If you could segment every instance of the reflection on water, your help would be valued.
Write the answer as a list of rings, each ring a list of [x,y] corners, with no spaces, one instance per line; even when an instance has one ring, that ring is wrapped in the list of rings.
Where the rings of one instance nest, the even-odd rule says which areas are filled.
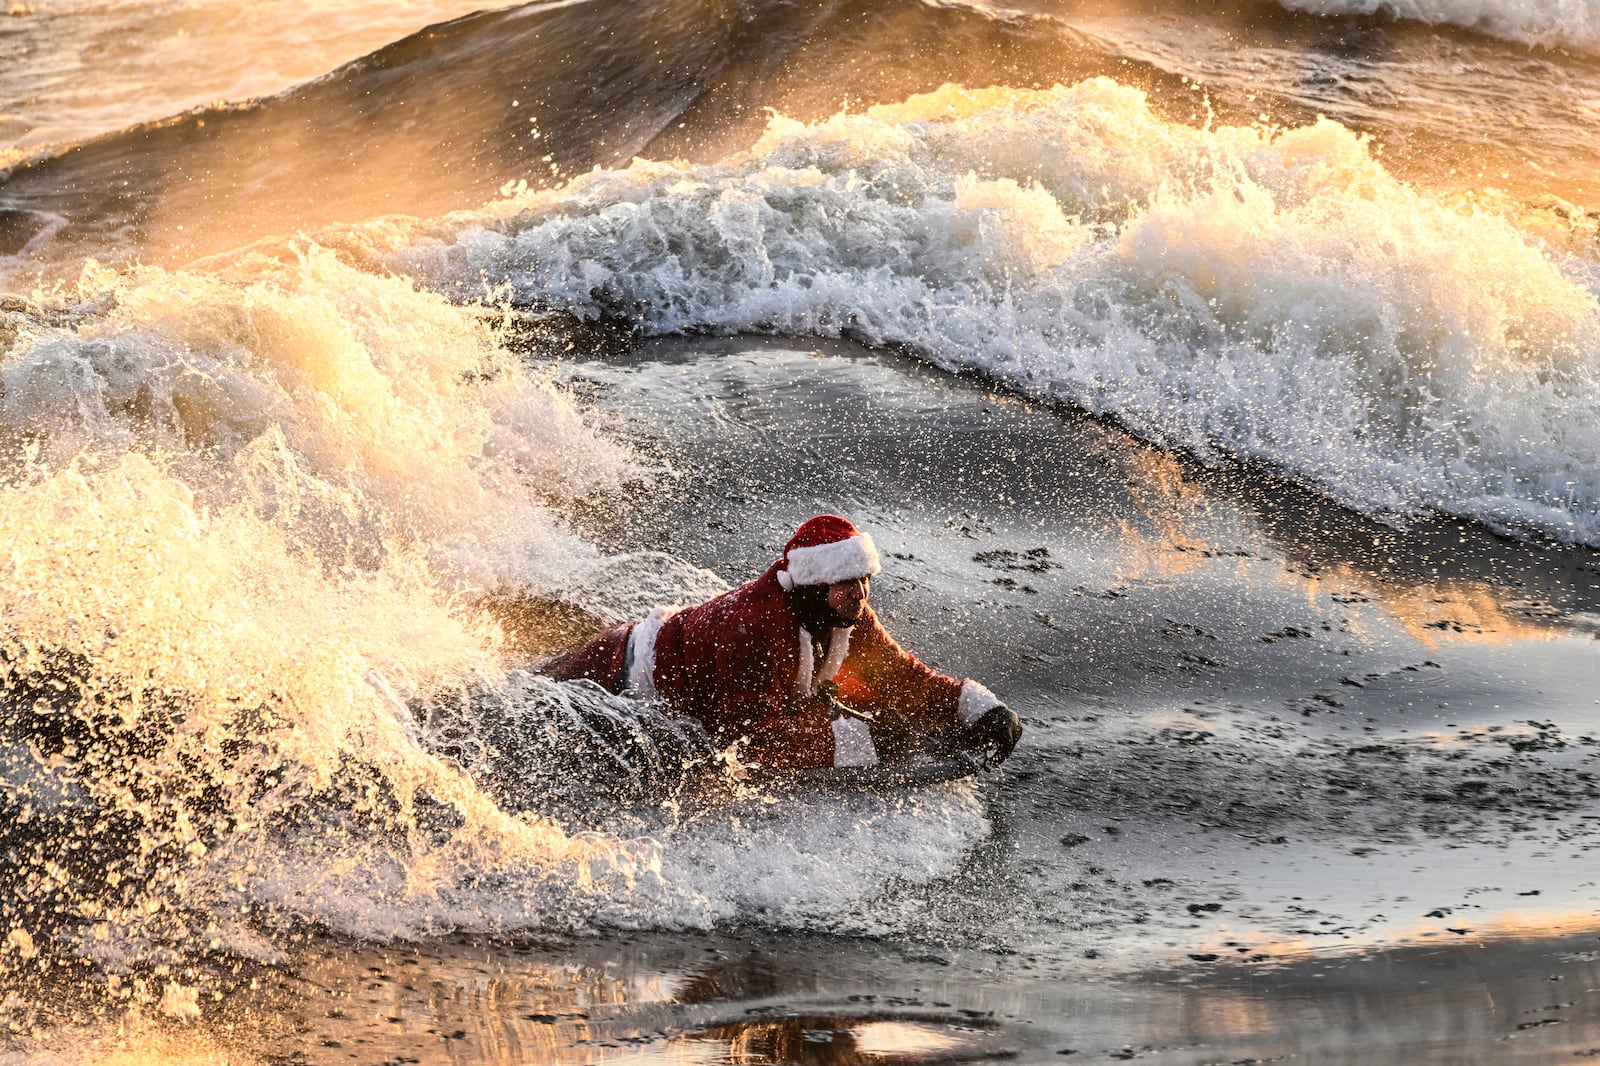
[[[929,965],[904,965],[896,948],[866,943],[761,936],[755,944],[711,933],[688,937],[665,935],[538,945],[449,941],[390,947],[339,941],[314,941],[283,969],[255,972],[215,1007],[206,1007],[201,1026],[227,1061],[307,1064],[350,1062],[483,1063],[789,1063],[830,1066],[959,1062],[1015,1054],[1016,1041],[984,1010],[970,1008],[948,989],[925,994]],[[151,1025],[134,1041],[151,1063],[170,1061],[164,1027]]]
[[[992,1057],[996,1049],[971,1039],[983,1031],[967,1027],[894,1020],[872,1020],[807,1016],[715,1027],[691,1035],[688,1039],[722,1045],[714,1061],[744,1064],[793,1064],[797,1066],[861,1066],[877,1064],[957,1062]]]
[[[1128,579],[1173,578],[1199,569],[1205,561],[1256,558],[1254,553],[1217,540],[1232,533],[1242,540],[1263,534],[1286,558],[1278,581],[1302,590],[1310,603],[1326,600],[1346,606],[1375,602],[1419,644],[1431,648],[1456,638],[1502,644],[1593,630],[1592,617],[1600,608],[1600,554],[1589,550],[1518,544],[1466,522],[1425,518],[1399,529],[1355,515],[1260,470],[1203,470],[1171,454],[1147,449],[1130,440],[1119,463],[1127,497],[1143,521],[1122,520],[1122,575]],[[1251,523],[1249,532],[1228,528],[1223,503],[1241,507]]]
[[[1179,970],[1096,977],[1091,971],[1030,978],[1018,958],[965,957],[955,973],[902,945],[844,939],[704,935],[624,936],[543,946],[450,942],[390,948],[314,939],[284,968],[255,974],[190,1028],[152,1018],[123,1020],[68,1045],[32,1048],[38,1061],[180,1066],[198,1061],[305,1066],[376,1062],[428,1064],[594,1063],[879,1066],[1006,1060],[1108,1062],[1153,1055],[1175,1066],[1288,1057],[1339,1063],[1503,1062],[1520,1055],[1546,1062],[1600,1045],[1600,950],[1592,935],[1550,940],[1501,939],[1354,955],[1306,954],[1269,968],[1191,963]],[[711,989],[747,990],[702,1001]]]

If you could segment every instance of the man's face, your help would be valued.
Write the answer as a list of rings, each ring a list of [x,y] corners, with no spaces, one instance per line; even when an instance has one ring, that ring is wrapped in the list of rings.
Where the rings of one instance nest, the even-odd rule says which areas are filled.
[[[866,606],[870,591],[870,577],[864,577],[831,583],[827,587],[827,603],[832,612],[846,625],[852,624],[859,619]]]

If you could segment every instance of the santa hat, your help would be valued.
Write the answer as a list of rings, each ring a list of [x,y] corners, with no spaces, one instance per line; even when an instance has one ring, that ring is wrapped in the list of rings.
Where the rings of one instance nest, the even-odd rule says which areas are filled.
[[[870,536],[856,528],[849,520],[837,515],[825,514],[811,518],[801,525],[785,547],[782,566],[776,577],[786,591],[798,585],[822,585],[874,575],[881,570],[878,552]]]

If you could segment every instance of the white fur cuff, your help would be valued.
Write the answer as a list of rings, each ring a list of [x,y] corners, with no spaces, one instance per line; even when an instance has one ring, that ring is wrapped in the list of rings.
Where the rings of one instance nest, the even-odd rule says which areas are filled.
[[[971,725],[993,708],[1002,705],[1002,701],[991,691],[981,684],[970,679],[964,681],[960,693],[957,715],[962,725]]]
[[[639,699],[648,701],[656,698],[657,694],[653,679],[655,663],[655,645],[664,622],[675,614],[676,610],[658,606],[649,615],[634,626],[629,635],[629,666],[626,690]]]
[[[784,582],[786,588],[796,585],[819,585],[876,575],[881,569],[879,554],[869,534],[861,533],[847,539],[827,544],[792,549],[787,554],[787,569],[779,573],[780,582]]]
[[[871,766],[877,763],[878,757],[867,724],[859,719],[842,716],[832,721],[835,749],[833,767]]]

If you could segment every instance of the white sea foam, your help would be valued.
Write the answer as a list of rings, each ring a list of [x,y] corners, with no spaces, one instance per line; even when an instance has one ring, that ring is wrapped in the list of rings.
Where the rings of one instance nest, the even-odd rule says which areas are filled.
[[[1437,508],[1509,531],[1600,543],[1600,277],[1595,262],[1548,246],[1499,215],[1443,200],[1390,176],[1362,138],[1330,120],[1295,129],[1194,128],[1158,119],[1139,90],[1101,79],[1042,91],[953,88],[807,126],[776,115],[756,147],[711,167],[638,160],[626,170],[596,171],[559,190],[523,194],[419,228],[389,258],[427,285],[469,297],[491,284],[521,302],[637,317],[647,329],[852,334],[872,342],[912,344],[941,366],[979,368],[1026,390],[1113,415],[1149,439],[1198,453],[1264,461],[1356,508],[1396,519]]]
[[[727,812],[680,827],[663,837],[663,874],[670,883],[695,884],[718,907],[718,917],[752,919],[776,926],[859,935],[887,935],[917,928],[917,906],[900,898],[894,890],[906,885],[920,885],[956,873],[956,864],[989,830],[981,802],[969,784],[887,796],[864,793],[764,801],[743,814]]]
[[[1381,15],[1439,25],[1455,25],[1503,39],[1546,47],[1600,53],[1600,0],[1278,0],[1287,9],[1332,16]]]

